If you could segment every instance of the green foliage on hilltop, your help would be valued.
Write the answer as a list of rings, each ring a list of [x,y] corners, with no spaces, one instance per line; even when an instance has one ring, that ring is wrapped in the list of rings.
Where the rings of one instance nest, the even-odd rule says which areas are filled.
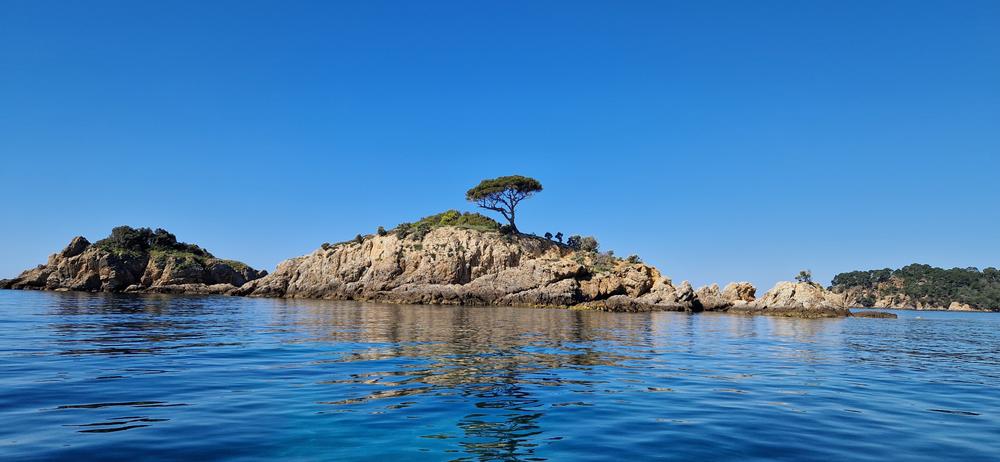
[[[96,242],[94,245],[98,248],[120,256],[137,256],[155,253],[162,256],[186,256],[197,259],[214,258],[212,254],[198,246],[177,241],[176,236],[162,229],[153,230],[149,228],[133,228],[129,226],[119,226],[114,228],[109,236]]]
[[[980,309],[1000,310],[1000,270],[990,267],[981,271],[976,268],[960,268],[944,269],[922,264],[912,264],[897,270],[885,269],[866,271],[856,271],[838,274],[833,279],[831,289],[838,292],[852,289],[869,294],[875,298],[899,294],[932,306],[946,307],[953,301],[967,304]]]
[[[433,229],[447,226],[484,231],[499,231],[500,225],[497,221],[478,213],[462,213],[456,210],[449,210],[441,213],[425,217],[414,223],[402,223],[392,230],[401,238],[411,237],[416,240],[420,240]]]

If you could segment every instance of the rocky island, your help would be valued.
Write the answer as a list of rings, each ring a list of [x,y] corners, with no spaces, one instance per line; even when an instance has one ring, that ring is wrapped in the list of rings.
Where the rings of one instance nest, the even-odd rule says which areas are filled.
[[[118,227],[106,238],[92,244],[83,237],[75,237],[64,250],[51,256],[48,262],[0,284],[0,288],[145,293],[212,294],[247,296],[379,301],[393,303],[557,307],[626,312],[649,311],[705,311],[797,317],[851,317],[844,294],[832,292],[809,280],[780,283],[757,299],[757,289],[748,282],[733,282],[722,288],[715,284],[695,289],[686,280],[678,284],[636,256],[616,257],[612,251],[601,252],[594,237],[570,236],[564,243],[562,233],[542,237],[520,233],[515,224],[516,206],[543,188],[537,180],[517,175],[486,180],[468,191],[465,198],[482,208],[500,213],[509,222],[503,225],[484,215],[451,210],[387,230],[380,228],[374,233],[336,244],[325,244],[310,254],[283,261],[271,275],[240,262],[219,259],[197,245],[178,242],[174,235],[161,229]]]
[[[850,315],[841,296],[812,283],[780,283],[758,300],[754,285],[743,282],[694,288],[686,281],[676,285],[659,271],[634,257],[624,258],[531,235],[503,233],[498,222],[479,214],[450,211],[335,245],[325,244],[311,254],[283,261],[271,275],[238,262],[218,259],[196,245],[177,242],[173,234],[141,228],[119,227],[109,237],[92,244],[83,237],[75,237],[64,250],[51,256],[46,264],[23,272],[19,277],[0,282],[0,288],[145,293],[212,294],[248,296],[381,301],[390,303],[559,307],[613,311],[709,311],[786,316],[841,317]]]
[[[25,271],[17,278],[0,281],[0,288],[11,289],[69,290],[80,291],[166,293],[205,294],[224,294],[250,281],[266,275],[267,271],[258,271],[241,262],[216,258],[212,254],[196,245],[178,242],[174,235],[162,229],[136,228],[122,226],[112,229],[111,235],[94,243],[81,236],[76,237],[61,251],[50,256],[46,263]]]

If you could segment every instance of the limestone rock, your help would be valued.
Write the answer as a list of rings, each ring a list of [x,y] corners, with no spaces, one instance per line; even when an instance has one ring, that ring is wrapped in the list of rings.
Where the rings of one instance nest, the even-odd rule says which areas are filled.
[[[748,282],[733,282],[726,285],[722,292],[722,296],[723,298],[732,302],[754,302],[756,295],[756,287],[752,284]]]
[[[844,296],[828,291],[818,284],[814,283],[782,281],[778,283],[762,297],[754,302],[754,306],[761,309],[782,308],[828,309],[845,309]]]
[[[725,298],[717,283],[712,285],[702,287],[695,291],[696,300],[696,304],[701,310],[708,311],[724,311],[733,306],[733,302]]]
[[[968,304],[961,303],[956,301],[954,301],[946,308],[950,311],[980,311]]]
[[[281,263],[274,273],[246,284],[233,292],[241,296],[372,300],[405,303],[480,305],[582,306],[594,309],[632,311],[651,309],[671,309],[691,305],[695,299],[689,283],[680,302],[672,283],[654,268],[643,264],[605,257],[598,263],[593,253],[577,251],[550,241],[524,235],[509,235],[456,227],[438,227],[423,235],[401,237],[396,233],[368,236],[359,242],[353,241],[319,249],[308,255],[291,259]]]

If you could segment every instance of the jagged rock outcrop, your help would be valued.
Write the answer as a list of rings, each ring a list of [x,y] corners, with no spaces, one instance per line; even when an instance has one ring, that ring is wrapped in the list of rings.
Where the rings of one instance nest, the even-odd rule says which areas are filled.
[[[738,303],[745,304],[752,300],[756,289],[748,283],[731,284],[724,293],[715,285],[695,291],[686,280],[676,287],[654,267],[593,252],[579,251],[547,240],[525,235],[503,235],[493,232],[446,226],[432,229],[417,236],[388,233],[321,248],[310,254],[282,262],[274,273],[249,283],[230,293],[249,296],[370,300],[400,303],[430,304],[564,306],[610,311],[709,310],[724,311]]]
[[[359,242],[354,241],[316,250],[312,254],[288,260],[280,264],[274,273],[245,285],[232,293],[253,296],[374,300],[400,303],[437,304],[571,306],[623,296],[610,303],[620,308],[626,299],[636,307],[656,307],[662,309],[683,309],[691,307],[691,300],[678,300],[673,285],[654,268],[646,265],[575,250],[547,240],[525,235],[502,235],[498,233],[446,226],[436,228],[420,236],[401,237],[396,233],[370,236]]]
[[[687,280],[676,286],[652,266],[591,251],[584,251],[533,236],[501,234],[495,230],[446,225],[403,227],[331,246],[326,244],[310,254],[283,261],[271,275],[237,262],[218,259],[199,247],[177,242],[173,235],[160,230],[116,228],[111,237],[92,244],[82,237],[74,238],[64,250],[51,256],[47,263],[0,284],[2,288],[155,293],[222,294],[245,296],[361,300],[416,304],[556,306],[622,312],[655,311],[725,311],[736,313],[808,317],[839,317],[851,315],[844,307],[843,297],[810,283],[780,283],[758,300],[755,286],[746,282],[730,283],[722,290],[717,283],[695,290]]]
[[[826,290],[819,284],[808,282],[795,282],[783,281],[778,283],[762,297],[753,303],[759,308],[780,307],[813,309],[814,308],[845,308],[843,296]]]
[[[118,292],[138,292],[224,294],[250,281],[266,275],[266,271],[258,271],[240,262],[218,259],[199,247],[177,242],[173,235],[162,230],[137,229],[119,226],[108,238],[93,244],[81,236],[76,237],[61,251],[50,256],[47,263],[26,271],[15,279],[0,281],[0,288]]]
[[[821,285],[810,282],[792,282],[784,281],[778,283],[759,299],[741,305],[730,310],[735,313],[756,314],[778,316],[788,316],[812,318],[827,317],[843,317],[850,316],[851,312],[845,307],[844,299],[841,294],[836,294],[825,289]]]
[[[756,288],[750,282],[734,282],[727,285],[722,292],[722,297],[737,304],[754,302],[756,299]]]

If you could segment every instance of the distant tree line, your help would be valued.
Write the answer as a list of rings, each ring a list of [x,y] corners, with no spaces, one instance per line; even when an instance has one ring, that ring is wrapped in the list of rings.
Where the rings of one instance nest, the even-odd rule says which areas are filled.
[[[831,290],[841,292],[852,289],[866,293],[869,297],[876,298],[897,294],[934,306],[946,307],[953,301],[967,304],[980,309],[1000,310],[1000,271],[992,267],[980,270],[976,267],[944,269],[924,264],[912,264],[896,270],[887,268],[867,271],[856,271],[838,274],[832,280]],[[865,302],[874,302],[874,300],[861,300]]]

